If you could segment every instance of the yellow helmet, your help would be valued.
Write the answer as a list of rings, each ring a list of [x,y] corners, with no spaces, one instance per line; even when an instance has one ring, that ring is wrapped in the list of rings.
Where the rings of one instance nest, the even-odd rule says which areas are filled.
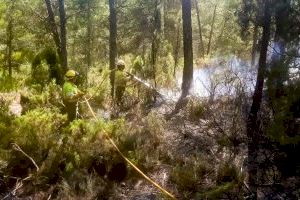
[[[77,73],[75,70],[68,70],[65,75],[65,76],[67,79],[71,79],[76,77]]]
[[[122,60],[120,59],[118,60],[116,65],[119,66],[125,66],[125,62]]]

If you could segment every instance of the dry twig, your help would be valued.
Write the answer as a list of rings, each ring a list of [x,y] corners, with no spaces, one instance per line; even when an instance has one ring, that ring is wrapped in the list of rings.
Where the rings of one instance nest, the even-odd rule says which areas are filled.
[[[37,170],[38,171],[39,171],[39,167],[38,166],[32,157],[31,157],[20,148],[21,147],[16,144],[16,143],[12,143],[12,145],[13,149],[20,152],[24,155],[33,163]]]

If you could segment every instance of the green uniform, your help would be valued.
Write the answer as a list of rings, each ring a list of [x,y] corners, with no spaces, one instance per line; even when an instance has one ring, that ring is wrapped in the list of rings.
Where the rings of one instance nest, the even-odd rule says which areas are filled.
[[[122,86],[126,87],[126,84],[128,80],[127,81],[127,77],[126,75],[123,71],[117,70],[115,73],[115,86]]]
[[[70,121],[74,121],[72,120],[76,119],[76,108],[77,100],[78,102],[77,96],[79,92],[79,91],[76,85],[73,83],[69,81],[66,81],[63,86],[63,102],[65,106],[65,110],[68,115],[68,120]]]
[[[126,86],[128,79],[126,75],[123,71],[119,70],[118,69],[115,73],[115,87],[116,85],[115,94],[117,104],[120,104],[122,102],[122,98],[124,94],[126,87]]]

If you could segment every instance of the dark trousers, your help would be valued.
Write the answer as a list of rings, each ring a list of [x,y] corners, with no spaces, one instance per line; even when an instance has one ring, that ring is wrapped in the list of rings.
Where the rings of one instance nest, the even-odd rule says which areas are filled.
[[[125,90],[126,87],[122,86],[117,86],[115,92],[115,96],[117,105],[120,105],[122,102],[122,98],[124,94]]]
[[[64,113],[67,113],[69,123],[70,122],[71,122],[76,119],[76,104],[78,103],[74,102],[69,102],[65,101],[63,102],[65,106],[64,111]]]

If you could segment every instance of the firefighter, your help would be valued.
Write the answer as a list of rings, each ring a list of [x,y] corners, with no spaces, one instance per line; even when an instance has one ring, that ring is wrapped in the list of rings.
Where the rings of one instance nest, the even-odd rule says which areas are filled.
[[[76,83],[76,80],[79,75],[76,71],[72,70],[68,70],[65,75],[65,82],[63,86],[63,102],[65,106],[65,112],[67,113],[69,122],[70,122],[77,118],[78,104],[79,99],[84,95],[84,93],[78,89],[75,83]]]

